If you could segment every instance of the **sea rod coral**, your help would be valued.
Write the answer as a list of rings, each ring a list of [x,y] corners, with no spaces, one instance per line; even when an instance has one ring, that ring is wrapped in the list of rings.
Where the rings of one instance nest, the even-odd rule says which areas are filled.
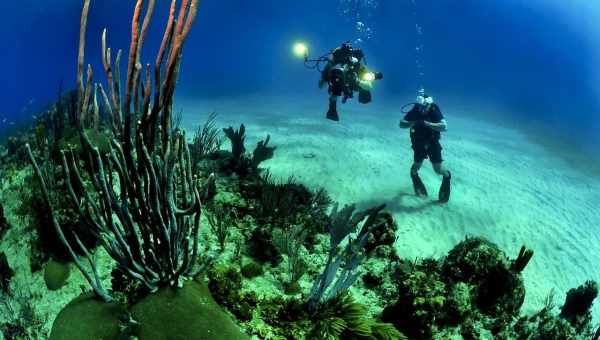
[[[171,1],[168,19],[161,45],[155,60],[153,80],[149,63],[144,68],[140,62],[144,43],[152,17],[156,0],[148,0],[143,18],[142,13],[146,0],[137,0],[132,20],[131,43],[128,57],[126,81],[121,85],[119,64],[122,52],[118,51],[113,71],[112,51],[107,46],[107,30],[102,33],[102,64],[107,77],[108,94],[100,84],[94,84],[92,66],[87,66],[87,82],[83,81],[86,32],[90,0],[84,0],[80,29],[77,87],[78,130],[83,148],[81,155],[62,150],[62,169],[70,197],[82,218],[99,238],[103,247],[125,273],[153,290],[165,285],[179,285],[183,277],[192,275],[198,256],[198,236],[203,197],[203,190],[192,173],[190,153],[183,133],[172,128],[172,103],[184,45],[196,17],[198,0],[181,0],[177,16],[177,0]],[[76,236],[76,245],[67,242],[54,211],[51,217],[58,234],[96,294],[106,301],[112,301],[111,295],[102,285],[90,252]],[[97,109],[99,91],[114,136],[110,151],[102,154],[88,136],[83,123],[87,115]],[[31,148],[27,146],[30,159],[41,185],[46,202],[50,206],[48,190]],[[74,250],[75,246],[81,249],[91,268],[91,274]],[[207,181],[214,181],[212,174]],[[124,98],[120,96],[124,87]]]

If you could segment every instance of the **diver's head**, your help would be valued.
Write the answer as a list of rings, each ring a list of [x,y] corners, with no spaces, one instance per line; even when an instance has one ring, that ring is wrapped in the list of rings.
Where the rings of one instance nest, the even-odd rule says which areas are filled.
[[[354,49],[350,41],[348,41],[344,43],[343,42],[340,48],[344,56],[344,58],[349,58],[353,57],[354,53]]]
[[[433,97],[427,95],[424,89],[419,89],[418,94],[416,99],[416,103],[422,106],[427,109],[434,103]]]
[[[352,55],[360,61],[364,58],[364,52],[360,49],[353,49],[352,54]]]
[[[343,50],[348,51],[352,51],[353,49],[352,45],[350,41],[345,41],[347,42],[342,43],[341,48]]]

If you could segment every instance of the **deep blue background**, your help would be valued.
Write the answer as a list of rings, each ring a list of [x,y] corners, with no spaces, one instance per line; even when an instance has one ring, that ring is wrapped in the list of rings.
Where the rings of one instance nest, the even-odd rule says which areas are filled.
[[[600,28],[594,32],[600,9],[586,1],[528,0],[483,1],[479,0],[416,0],[417,18],[412,14],[415,8],[411,0],[378,0],[379,5],[364,22],[374,30],[374,38],[364,44],[370,65],[383,71],[386,77],[378,86],[378,98],[397,99],[398,103],[411,99],[416,88],[422,83],[439,99],[452,96],[479,106],[485,103],[507,109],[502,113],[507,121],[535,121],[544,123],[551,132],[568,135],[573,143],[595,146],[600,143],[597,131],[600,129],[597,62],[600,40]],[[256,0],[203,0],[198,19],[185,52],[179,96],[233,96],[253,93],[314,94],[317,75],[302,68],[290,52],[291,43],[299,38],[308,42],[315,55],[356,36],[354,21],[339,14],[340,0]],[[3,73],[0,88],[0,130],[8,126],[3,121],[28,120],[31,114],[55,98],[60,80],[64,78],[65,88],[74,86],[76,53],[81,0],[59,1],[24,0],[19,2],[3,0],[0,5],[0,32],[4,38],[3,51],[0,57]],[[88,38],[87,61],[93,63],[98,79],[104,79],[98,62],[101,28],[109,27],[109,43],[115,49],[128,47],[130,16],[134,0],[92,0]],[[152,62],[162,33],[168,1],[160,0],[144,59]],[[417,79],[415,67],[416,20],[422,25],[424,51],[421,58],[425,74],[423,79]]]

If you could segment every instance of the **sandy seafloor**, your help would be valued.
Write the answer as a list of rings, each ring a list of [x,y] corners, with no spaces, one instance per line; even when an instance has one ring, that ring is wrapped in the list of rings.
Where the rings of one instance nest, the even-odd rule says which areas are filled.
[[[443,100],[439,103],[448,121],[449,129],[442,139],[444,162],[453,173],[453,189],[450,204],[442,206],[435,203],[440,181],[427,162],[420,173],[430,193],[429,200],[414,197],[409,174],[412,156],[408,131],[399,129],[400,107],[411,98],[359,106],[355,100],[339,107],[342,122],[336,123],[323,119],[326,108],[326,94],[322,92],[321,97],[292,99],[280,96],[245,96],[204,100],[179,97],[175,109],[184,108],[183,125],[191,136],[192,129],[205,121],[208,113],[215,111],[219,114],[217,124],[223,127],[245,123],[247,131],[247,148],[250,152],[258,139],[270,134],[272,144],[277,146],[275,157],[263,164],[277,177],[282,179],[292,175],[299,181],[313,188],[324,186],[339,203],[357,203],[360,207],[385,203],[394,215],[399,227],[396,247],[400,255],[406,258],[442,256],[467,235],[483,236],[498,244],[511,257],[516,257],[522,244],[535,250],[535,255],[523,274],[527,293],[523,312],[530,313],[540,308],[551,289],[555,289],[558,305],[562,304],[566,291],[581,284],[588,279],[600,280],[600,172],[586,168],[593,162],[583,155],[576,155],[566,149],[557,150],[541,130],[533,136],[521,129],[503,127],[489,117],[503,117],[503,113],[489,105],[445,105]],[[600,302],[596,302],[594,309],[594,322],[600,321]],[[571,159],[560,156],[569,152]]]

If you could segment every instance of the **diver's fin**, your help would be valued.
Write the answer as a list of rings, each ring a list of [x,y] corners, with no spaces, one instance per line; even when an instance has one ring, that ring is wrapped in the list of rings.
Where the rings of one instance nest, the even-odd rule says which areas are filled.
[[[413,174],[412,172],[411,174],[411,178],[413,183],[413,187],[416,195],[424,197],[428,196],[428,194],[425,186],[418,174],[418,173]]]
[[[339,117],[337,111],[337,102],[335,101],[331,101],[330,99],[329,104],[329,108],[326,115],[326,118],[336,122],[339,121]]]
[[[449,201],[451,190],[451,174],[452,173],[448,172],[448,177],[444,176],[442,182],[439,193],[439,202],[442,203],[446,203]]]

